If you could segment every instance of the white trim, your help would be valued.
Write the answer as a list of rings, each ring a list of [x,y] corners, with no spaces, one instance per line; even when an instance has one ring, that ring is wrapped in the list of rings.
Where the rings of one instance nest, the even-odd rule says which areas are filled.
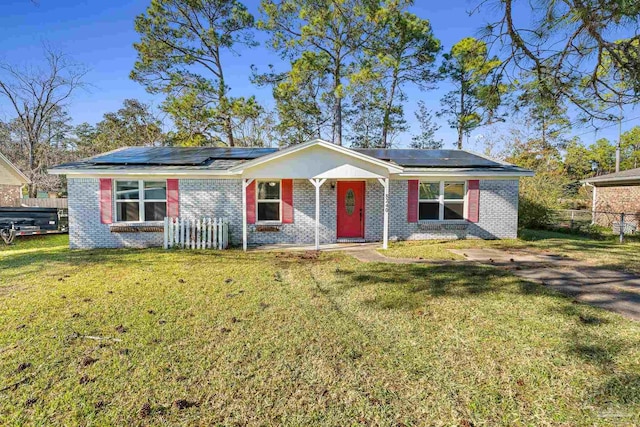
[[[150,180],[120,179],[113,179],[112,183],[113,205],[114,210],[113,215],[115,219],[112,224],[122,225],[131,224],[135,224],[139,225],[143,223],[147,223],[154,222],[154,220],[146,220],[144,208],[146,202],[154,203],[155,202],[164,202],[166,209],[167,199],[167,181],[162,179]],[[125,181],[134,182],[138,182],[138,199],[117,199],[117,182],[127,182]],[[118,220],[118,203],[138,203],[138,213],[139,217],[138,221],[131,221],[127,220],[123,221]],[[165,182],[165,199],[146,199],[145,196],[144,182]],[[162,222],[162,220],[155,220],[155,222]],[[166,210],[165,209],[165,216],[166,216]]]
[[[417,218],[419,223],[442,222],[446,223],[457,222],[465,222],[467,219],[467,202],[468,181],[446,179],[444,180],[420,180],[418,186]],[[420,185],[423,183],[439,183],[439,193],[437,199],[420,199]],[[444,199],[445,187],[445,183],[463,183],[463,199]],[[420,202],[425,203],[438,203],[438,213],[439,211],[438,219],[420,219]],[[445,203],[451,203],[462,204],[463,209],[462,219],[444,219],[445,209]]]
[[[503,170],[497,171],[487,171],[471,170],[444,168],[433,168],[433,169],[422,171],[405,170],[405,172],[395,175],[398,177],[404,179],[419,179],[423,177],[465,177],[465,179],[469,179],[491,177],[496,177],[493,179],[502,179],[516,177],[530,177],[535,175],[533,171],[524,170],[520,171],[507,171]]]
[[[10,172],[13,172],[21,182],[22,185],[28,184],[31,182],[27,176],[23,173],[5,156],[0,152],[0,160],[2,160],[8,167]]]
[[[321,146],[358,159],[386,168],[391,173],[399,173],[403,171],[402,167],[390,163],[355,151],[345,147],[336,145],[320,139],[316,139],[308,142],[292,146],[240,164],[232,167],[227,171],[241,173],[245,170],[264,163],[269,162],[274,160],[313,146]]]
[[[242,179],[242,219],[243,231],[242,229],[243,237],[243,251],[247,251],[247,219],[246,210],[247,206],[246,193],[246,189],[255,179]]]
[[[256,179],[255,204],[255,212],[256,224],[267,225],[278,225],[282,224],[282,210],[283,206],[282,199],[282,179]],[[277,201],[279,204],[279,220],[260,220],[258,216],[258,207],[259,203],[276,203]],[[259,199],[259,182],[279,182],[279,199]]]
[[[319,179],[307,179],[315,186],[315,249],[318,250],[320,249],[319,238],[320,208],[320,188],[328,179]]]
[[[131,175],[144,175],[153,176],[157,175],[168,176],[174,176],[183,178],[191,176],[195,176],[207,178],[213,177],[230,178],[238,178],[239,173],[231,172],[228,170],[204,170],[206,169],[190,170],[162,169],[81,169],[72,169],[50,168],[47,173],[54,175],[72,175],[76,177],[98,177],[120,175],[128,176]]]
[[[384,190],[383,195],[383,249],[388,249],[388,240],[389,218],[389,178],[379,178],[378,181],[383,187]]]

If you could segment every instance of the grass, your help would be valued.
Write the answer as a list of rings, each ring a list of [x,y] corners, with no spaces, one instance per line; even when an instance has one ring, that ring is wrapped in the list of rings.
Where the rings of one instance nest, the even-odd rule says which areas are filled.
[[[70,251],[60,248],[58,237],[36,249],[24,239],[11,249],[0,252],[0,389],[0,419],[3,425],[389,425],[628,425],[640,423],[640,325],[612,313],[579,304],[501,270],[480,266],[461,269],[448,266],[363,264],[341,254],[323,254],[318,259],[290,254],[195,251],[131,250]],[[97,341],[82,336],[113,338]]]
[[[448,260],[463,259],[465,257],[451,253],[448,249],[487,248],[506,249],[520,249],[533,250],[567,256],[599,266],[615,269],[620,269],[640,274],[640,242],[636,240],[620,244],[615,236],[602,240],[596,240],[580,236],[548,231],[532,230],[522,230],[519,239],[496,240],[490,241],[477,239],[436,241],[408,241],[391,243],[389,249],[380,252],[387,256],[403,258],[417,258],[439,260]]]

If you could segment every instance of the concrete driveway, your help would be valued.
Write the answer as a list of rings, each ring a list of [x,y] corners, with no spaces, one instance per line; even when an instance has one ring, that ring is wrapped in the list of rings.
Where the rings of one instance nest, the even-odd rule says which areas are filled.
[[[456,250],[452,249],[451,252],[464,256],[467,260],[506,268],[516,275],[525,279],[541,283],[562,293],[572,296],[576,300],[613,311],[633,320],[640,321],[640,277],[629,273],[599,268],[582,261],[560,256],[542,254],[533,251],[519,250],[475,249],[464,249]]]

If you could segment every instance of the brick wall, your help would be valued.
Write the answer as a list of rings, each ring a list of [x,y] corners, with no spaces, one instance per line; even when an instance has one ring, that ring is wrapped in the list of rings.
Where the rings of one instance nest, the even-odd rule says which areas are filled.
[[[389,238],[395,240],[457,239],[464,238],[480,238],[489,239],[517,237],[518,205],[518,180],[480,180],[480,206],[478,223],[450,224],[439,222],[407,223],[408,195],[408,181],[402,180],[392,180],[390,190],[390,215]]]
[[[597,187],[596,194],[596,211],[605,212],[632,214],[627,216],[626,221],[637,222],[640,217],[640,184],[633,186],[617,186]],[[595,218],[595,222],[599,225],[610,227],[612,222],[620,220],[619,215],[615,215],[603,213],[596,213]]]
[[[419,224],[407,222],[407,180],[390,180],[389,239],[434,239],[475,237],[484,238],[511,238],[517,235],[518,180],[484,180],[480,182],[480,220],[477,224],[447,225],[440,223]],[[111,233],[109,225],[100,223],[99,204],[99,179],[71,178],[68,182],[70,229],[70,244],[71,248],[161,246],[163,239],[162,233]],[[188,218],[205,217],[227,218],[230,223],[230,242],[234,245],[242,244],[242,184],[240,179],[184,179],[179,181],[180,215]],[[315,187],[307,180],[293,180],[294,223],[276,226],[277,231],[260,231],[260,225],[248,224],[248,245],[285,243],[312,244],[315,240]],[[383,187],[375,180],[367,180],[365,194],[365,239],[369,241],[381,241],[383,232]],[[327,181],[321,188],[320,243],[331,243],[336,241],[337,213],[336,189],[331,189],[331,182]]]
[[[19,200],[21,197],[21,186],[17,185],[12,185],[0,184],[0,207],[8,207],[19,206]]]
[[[152,232],[138,233],[134,232],[120,233],[112,233],[108,224],[102,224],[100,220],[99,201],[99,180],[92,178],[69,178],[67,182],[69,218],[69,231],[70,245],[71,249],[82,248],[105,248],[161,246],[163,242],[163,234],[159,232]]]

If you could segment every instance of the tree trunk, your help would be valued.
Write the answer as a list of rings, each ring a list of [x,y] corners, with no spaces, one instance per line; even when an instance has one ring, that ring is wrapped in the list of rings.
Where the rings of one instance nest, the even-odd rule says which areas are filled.
[[[338,92],[340,84],[340,67],[339,60],[335,67],[334,72],[334,92],[335,102],[334,109],[333,132],[333,142],[337,145],[342,146],[342,94]]]
[[[463,144],[464,126],[464,122],[466,113],[465,104],[464,105],[465,99],[465,90],[464,81],[461,85],[460,96],[460,115],[458,119],[458,134],[457,149],[462,151]]]
[[[28,185],[28,194],[30,198],[37,198],[37,186],[35,182],[35,157],[36,139],[29,137],[29,158],[28,160],[29,170],[28,174],[31,182]]]
[[[397,73],[398,72],[394,71],[394,76],[392,82],[391,89],[388,101],[385,109],[383,121],[382,138],[383,148],[388,148],[388,136],[390,125],[390,114],[393,107],[393,99],[394,99],[397,82]]]
[[[226,113],[224,120],[224,129],[228,140],[228,144],[231,148],[235,146],[235,142],[234,138],[233,133],[231,118],[228,113],[227,115]]]

